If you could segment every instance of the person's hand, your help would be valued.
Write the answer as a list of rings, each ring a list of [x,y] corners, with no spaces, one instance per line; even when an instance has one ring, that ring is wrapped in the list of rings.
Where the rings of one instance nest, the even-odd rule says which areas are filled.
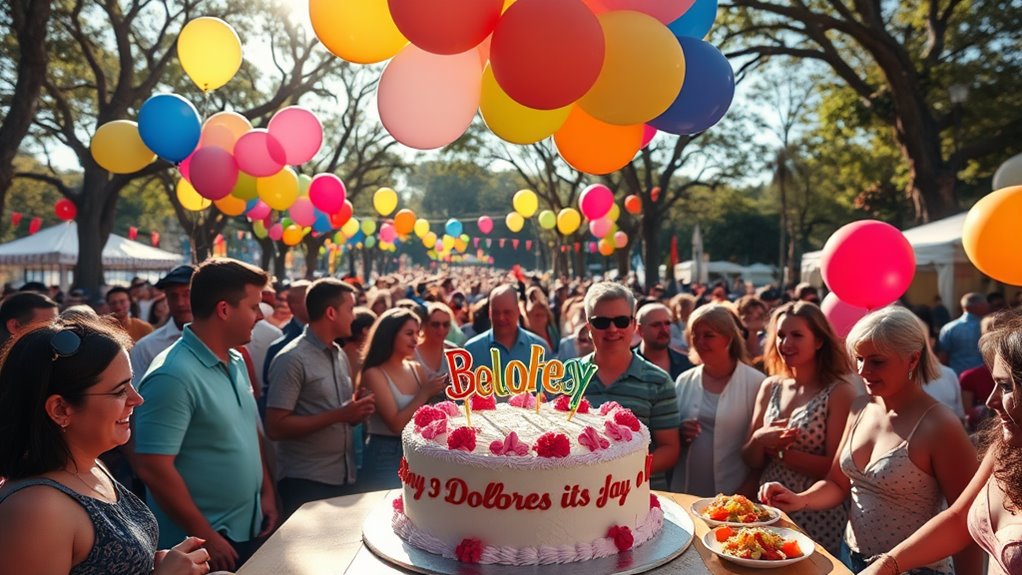
[[[279,512],[277,507],[276,494],[274,489],[264,489],[261,495],[261,506],[263,514],[263,528],[257,536],[257,538],[262,538],[272,533],[279,523]]]
[[[364,420],[375,411],[375,399],[373,393],[363,394],[360,392],[359,397],[345,404],[340,410],[341,419],[345,422],[354,425]]]
[[[186,537],[183,541],[171,549],[157,551],[154,560],[154,568],[153,575],[204,575],[210,572],[209,555],[208,550],[202,547],[205,541],[196,537]]]
[[[431,398],[442,393],[447,386],[449,381],[449,376],[445,373],[437,373],[426,381],[420,390],[426,398]]]
[[[698,419],[689,419],[682,421],[680,429],[682,440],[684,444],[690,444],[701,434],[701,426],[699,423]]]
[[[799,428],[787,428],[787,419],[779,419],[771,422],[756,430],[753,435],[754,441],[762,448],[770,452],[775,452],[786,449],[797,440],[799,433]]]
[[[227,540],[223,536],[216,532],[212,532],[206,539],[203,545],[209,556],[209,566],[210,570],[217,571],[224,570],[229,571],[233,571],[236,567],[239,555]]]
[[[787,512],[804,510],[806,506],[802,496],[790,490],[779,483],[775,482],[767,482],[760,487],[759,494],[759,498],[761,502],[772,506]]]

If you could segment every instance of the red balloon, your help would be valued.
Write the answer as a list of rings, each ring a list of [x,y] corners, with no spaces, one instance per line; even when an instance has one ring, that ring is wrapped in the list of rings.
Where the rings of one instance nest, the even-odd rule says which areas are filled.
[[[641,199],[639,196],[633,194],[629,195],[625,198],[624,205],[625,209],[631,214],[635,215],[640,213],[642,208],[642,204]]]
[[[413,44],[424,50],[435,54],[448,55],[464,52],[480,44],[493,30],[501,14],[504,0],[473,0],[466,2],[462,0],[389,0],[388,4],[394,22],[403,35]]]
[[[215,147],[205,147],[199,149],[190,157],[189,180],[197,193],[210,200],[219,200],[229,195],[237,182],[239,175],[239,168],[232,154],[221,148]]]
[[[915,271],[915,255],[911,244],[898,229],[886,223],[873,220],[864,220],[847,224],[835,232],[827,241],[821,254],[821,270],[824,281],[840,300],[850,305],[872,310],[890,304],[902,296],[911,284]]]
[[[845,338],[857,322],[870,312],[865,308],[854,306],[841,301],[835,293],[831,292],[824,299],[820,307],[838,337]]]
[[[339,211],[329,215],[331,227],[335,229],[342,227],[352,217],[353,211],[353,207],[350,201],[345,200]]]
[[[500,86],[512,99],[525,106],[536,109],[547,110],[563,107],[581,98],[594,84],[602,68],[605,51],[604,35],[598,20],[591,10],[579,0],[517,0],[501,17],[493,33],[490,50],[491,65],[495,78]]]
[[[65,198],[56,202],[54,206],[54,211],[57,217],[62,221],[69,221],[74,220],[77,214],[77,206],[69,199]]]

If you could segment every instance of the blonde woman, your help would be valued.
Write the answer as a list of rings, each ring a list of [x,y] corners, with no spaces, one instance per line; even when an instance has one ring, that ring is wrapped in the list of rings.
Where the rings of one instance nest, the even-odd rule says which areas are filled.
[[[851,404],[857,392],[849,380],[851,370],[847,355],[820,308],[809,302],[791,302],[775,310],[768,324],[764,358],[769,377],[760,389],[749,434],[742,451],[743,459],[752,469],[761,470],[760,483],[778,482],[795,491],[803,491],[827,475],[839,446]],[[792,519],[816,541],[837,556],[848,516],[844,505],[821,511],[792,513]]]
[[[911,311],[901,307],[888,307],[872,313],[858,322],[846,338],[847,349],[867,387],[868,395],[854,400],[840,447],[826,478],[798,493],[776,482],[765,483],[760,490],[760,500],[789,512],[829,509],[842,504],[850,495],[849,522],[844,534],[842,559],[856,573],[878,560],[943,509],[945,499],[951,505],[958,499],[978,468],[975,450],[953,413],[923,391],[921,382],[932,379],[938,371],[932,355],[927,354],[928,337]],[[938,559],[906,572],[921,574],[979,573],[981,559],[974,545],[957,555],[954,568],[950,559]]]
[[[682,419],[680,430],[683,449],[671,476],[670,489],[707,498],[721,492],[728,494],[742,492],[751,496],[755,491],[755,484],[749,482],[749,469],[743,460],[741,450],[747,436],[760,387],[766,376],[749,365],[738,319],[728,306],[709,304],[696,309],[690,316],[686,336],[691,345],[691,357],[698,366],[680,374],[675,383],[679,412]]]
[[[426,320],[422,324],[420,344],[415,348],[415,359],[422,367],[428,378],[438,373],[442,374],[449,373],[444,352],[452,344],[445,344],[445,339],[451,327],[454,315],[451,309],[445,304],[437,302],[426,302],[427,313]]]

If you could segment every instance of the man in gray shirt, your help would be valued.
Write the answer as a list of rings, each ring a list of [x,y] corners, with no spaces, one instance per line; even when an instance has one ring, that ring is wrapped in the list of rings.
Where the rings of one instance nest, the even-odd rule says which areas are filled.
[[[355,400],[349,364],[346,356],[334,340],[350,336],[356,290],[349,284],[333,278],[325,278],[314,282],[308,290],[305,301],[310,321],[300,336],[288,343],[272,361],[269,373],[273,385],[269,387],[267,399],[266,428],[269,437],[277,442],[278,464],[281,476],[278,485],[286,518],[306,502],[353,493],[356,476],[351,426],[360,422],[374,411],[374,398],[370,395]]]

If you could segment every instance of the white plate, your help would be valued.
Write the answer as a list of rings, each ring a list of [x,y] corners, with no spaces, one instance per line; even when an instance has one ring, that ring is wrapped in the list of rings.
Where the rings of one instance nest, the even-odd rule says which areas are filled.
[[[702,513],[715,498],[702,498],[693,502],[690,508],[692,514],[705,522],[709,527],[713,528],[725,525],[733,527],[753,527],[770,525],[776,522],[780,519],[781,514],[780,510],[770,506],[762,504],[757,504],[770,513],[771,517],[765,521],[746,523],[714,520],[707,517]]]
[[[787,540],[796,539],[803,556],[782,560],[756,560],[739,558],[722,553],[722,544],[717,542],[713,528],[703,536],[703,543],[709,550],[721,558],[746,567],[762,569],[766,569],[787,566],[805,560],[815,552],[815,543],[806,535],[793,529],[773,527],[763,528],[782,536]]]

